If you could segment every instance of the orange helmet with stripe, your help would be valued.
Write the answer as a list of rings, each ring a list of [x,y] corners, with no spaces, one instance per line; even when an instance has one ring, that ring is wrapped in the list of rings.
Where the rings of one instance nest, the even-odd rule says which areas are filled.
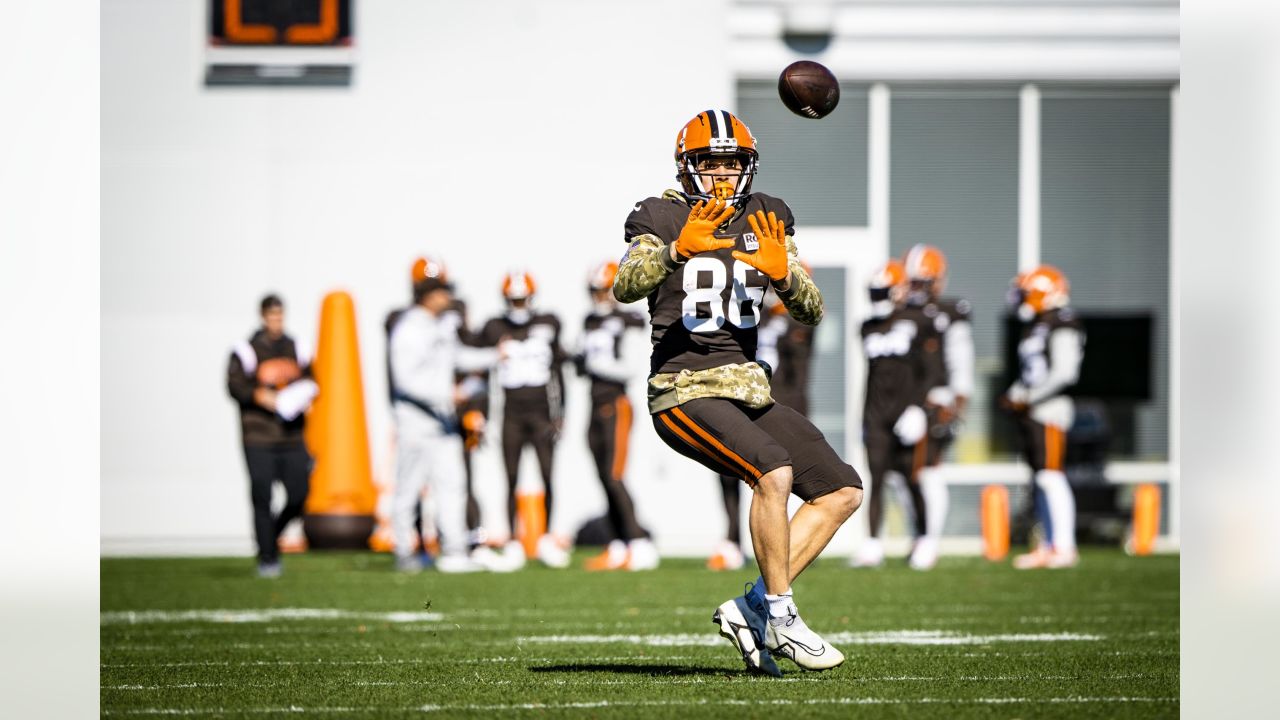
[[[913,284],[917,284],[931,295],[940,294],[945,286],[947,269],[947,263],[945,255],[936,247],[925,244],[916,244],[905,254],[903,262],[908,280]]]
[[[1066,306],[1069,301],[1069,282],[1065,274],[1052,265],[1041,265],[1031,271],[1021,274],[1017,280],[1022,302],[1037,314]]]
[[[700,113],[682,127],[676,138],[675,156],[677,175],[685,194],[692,200],[709,201],[715,197],[734,204],[744,203],[750,193],[751,184],[759,164],[759,159],[756,140],[747,126],[737,117],[725,110],[707,110]],[[716,173],[700,166],[707,160],[734,159],[738,162],[736,183],[731,183],[732,172]]]
[[[882,317],[888,315],[905,294],[908,280],[906,271],[902,263],[896,259],[891,258],[873,274],[868,284],[869,298],[872,304],[872,314],[877,317]]]
[[[502,284],[502,294],[508,300],[523,300],[531,298],[536,292],[536,285],[532,276],[523,271],[515,271],[505,275]]]
[[[591,291],[600,291],[612,288],[618,269],[618,263],[611,261],[606,261],[593,268],[588,278],[588,286]]]
[[[429,278],[437,278],[444,282],[448,283],[448,276],[447,271],[443,263],[437,259],[429,257],[424,256],[416,258],[411,268],[411,282],[415,284]]]

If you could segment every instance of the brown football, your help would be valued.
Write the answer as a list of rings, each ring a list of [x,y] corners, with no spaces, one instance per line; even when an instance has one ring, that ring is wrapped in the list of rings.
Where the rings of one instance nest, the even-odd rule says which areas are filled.
[[[801,60],[788,65],[779,76],[778,89],[780,97],[785,106],[797,115],[812,119],[819,119],[831,113],[839,103],[839,83],[833,73],[821,63],[805,60]]]
[[[261,385],[277,389],[281,389],[301,377],[301,370],[297,362],[291,358],[278,357],[263,361],[259,366],[256,373],[258,381]]]

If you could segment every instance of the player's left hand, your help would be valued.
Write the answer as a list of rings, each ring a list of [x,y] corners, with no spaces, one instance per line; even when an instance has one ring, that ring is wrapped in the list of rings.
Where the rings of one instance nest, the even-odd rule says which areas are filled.
[[[764,273],[774,282],[781,283],[788,279],[790,272],[788,265],[785,224],[771,212],[766,215],[761,209],[753,215],[749,215],[747,219],[758,240],[758,249],[753,253],[738,251],[732,253],[734,257]]]

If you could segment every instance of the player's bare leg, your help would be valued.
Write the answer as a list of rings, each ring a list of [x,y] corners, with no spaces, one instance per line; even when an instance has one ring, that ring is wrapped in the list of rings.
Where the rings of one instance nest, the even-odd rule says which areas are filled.
[[[763,578],[749,590],[744,599],[757,613],[768,617],[764,644],[770,655],[787,657],[805,670],[826,670],[840,665],[844,659],[843,654],[810,629],[800,616],[794,602],[790,584],[824,549],[838,529],[861,504],[863,493],[860,488],[846,487],[802,505],[790,522],[787,588],[781,592],[763,588]]]
[[[855,487],[845,487],[818,498],[800,507],[790,521],[790,544],[787,588],[805,570],[827,545],[840,527],[861,505],[863,498],[863,490]]]
[[[772,594],[783,594],[789,587],[793,574],[789,568],[791,553],[791,528],[787,516],[787,501],[791,492],[792,476],[791,466],[783,466],[763,475],[753,487],[753,494],[749,514],[749,520],[753,546],[766,590]]]
[[[754,484],[749,519],[753,545],[763,580],[761,584],[780,596],[789,589],[789,526],[786,507],[792,484],[791,467],[785,466],[765,474]],[[769,614],[764,592],[748,593],[721,604],[712,619],[720,628],[721,635],[730,640],[740,652],[749,669],[777,677],[782,675],[767,646]]]

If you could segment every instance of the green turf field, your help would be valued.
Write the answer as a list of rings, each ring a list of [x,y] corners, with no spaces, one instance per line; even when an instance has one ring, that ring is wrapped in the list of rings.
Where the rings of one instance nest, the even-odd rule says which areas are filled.
[[[897,565],[878,570],[848,570],[839,559],[821,560],[796,583],[797,603],[807,622],[846,653],[845,665],[825,673],[805,673],[783,659],[784,679],[748,676],[730,644],[718,636],[710,618],[717,604],[739,593],[755,572],[711,573],[694,560],[669,560],[655,573],[603,573],[533,568],[511,575],[399,575],[386,554],[318,554],[286,557],[283,579],[257,580],[250,559],[107,559],[101,565],[101,703],[106,716],[402,718],[407,717],[767,717],[781,712],[802,717],[1176,717],[1179,710],[1179,558],[1129,558],[1117,552],[1091,551],[1075,570],[1018,572],[977,559],[945,558],[933,572],[919,573]]]

